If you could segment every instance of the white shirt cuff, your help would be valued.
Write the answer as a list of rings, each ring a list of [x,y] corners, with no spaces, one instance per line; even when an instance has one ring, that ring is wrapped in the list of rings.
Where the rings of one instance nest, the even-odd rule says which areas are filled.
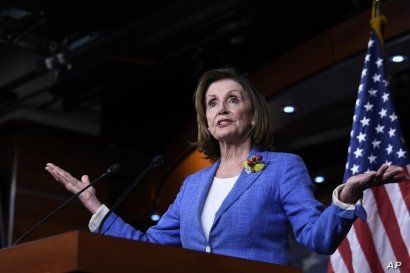
[[[90,231],[92,232],[96,232],[105,217],[109,211],[109,210],[104,204],[99,207],[95,214],[93,214],[89,222],[88,226]]]
[[[355,210],[357,204],[361,205],[362,200],[361,198],[354,204],[345,203],[341,201],[340,202],[339,196],[345,184],[341,184],[334,189],[332,196],[332,203],[342,209],[347,210]]]

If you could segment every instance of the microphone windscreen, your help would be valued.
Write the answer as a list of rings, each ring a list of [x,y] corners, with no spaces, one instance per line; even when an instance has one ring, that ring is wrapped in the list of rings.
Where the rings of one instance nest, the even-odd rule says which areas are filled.
[[[112,175],[118,174],[119,173],[121,168],[120,163],[119,165],[118,163],[113,165],[107,169],[107,174]]]
[[[158,155],[154,157],[152,161],[151,166],[154,168],[159,166],[163,164],[164,162],[164,156],[162,155]]]

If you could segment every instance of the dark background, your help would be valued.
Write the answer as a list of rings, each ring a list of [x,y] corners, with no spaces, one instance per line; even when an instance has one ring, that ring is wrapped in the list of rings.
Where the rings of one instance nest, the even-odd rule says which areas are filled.
[[[21,105],[23,97],[13,92],[13,88],[51,70],[58,75],[56,81],[40,91],[50,93],[49,98],[32,106],[42,111],[56,110],[65,114],[85,113],[101,118],[101,136],[110,140],[133,147],[138,152],[149,155],[162,152],[194,114],[192,97],[198,77],[207,69],[225,66],[233,66],[247,73],[251,73],[286,51],[317,34],[350,18],[370,7],[370,1],[235,1],[120,1],[115,3],[96,1],[2,1],[0,36],[2,43],[3,67],[14,81],[1,87],[0,111],[4,114]],[[12,58],[19,54],[33,55],[32,70],[15,67],[16,63]],[[67,64],[59,64],[55,55],[61,53],[71,69],[67,72]],[[44,64],[47,58],[56,64],[50,69]],[[43,94],[36,94],[37,98]]]

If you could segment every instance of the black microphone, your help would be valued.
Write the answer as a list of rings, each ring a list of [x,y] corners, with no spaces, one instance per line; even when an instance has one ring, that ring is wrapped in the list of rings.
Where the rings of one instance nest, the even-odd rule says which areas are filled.
[[[152,168],[154,168],[160,166],[164,164],[164,157],[162,155],[158,155],[154,157],[151,163]]]
[[[54,210],[48,215],[39,222],[33,226],[17,239],[13,245],[14,246],[16,245],[30,234],[38,227],[49,220],[52,217],[64,207],[74,199],[76,198],[82,193],[90,187],[94,185],[106,176],[111,176],[116,174],[120,172],[121,166],[118,164],[114,164],[106,170],[107,171],[91,182],[91,183],[75,194],[68,199],[62,204]]]
[[[113,205],[106,215],[105,215],[104,219],[101,223],[99,229],[101,229],[102,223],[103,223],[105,219],[107,219],[111,212],[115,211],[118,207],[132,191],[135,187],[148,172],[154,168],[161,166],[164,162],[164,158],[162,155],[158,155],[153,158],[153,159],[149,165],[143,171],[140,175],[136,177],[132,183],[121,195]],[[106,229],[106,230],[101,233],[104,234],[107,232],[111,225]]]

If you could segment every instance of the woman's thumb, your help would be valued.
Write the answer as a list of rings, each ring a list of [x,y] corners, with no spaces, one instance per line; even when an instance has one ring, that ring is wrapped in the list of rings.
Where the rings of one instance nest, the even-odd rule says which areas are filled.
[[[89,179],[88,175],[84,175],[81,177],[81,181],[86,183],[90,183],[89,180]]]

